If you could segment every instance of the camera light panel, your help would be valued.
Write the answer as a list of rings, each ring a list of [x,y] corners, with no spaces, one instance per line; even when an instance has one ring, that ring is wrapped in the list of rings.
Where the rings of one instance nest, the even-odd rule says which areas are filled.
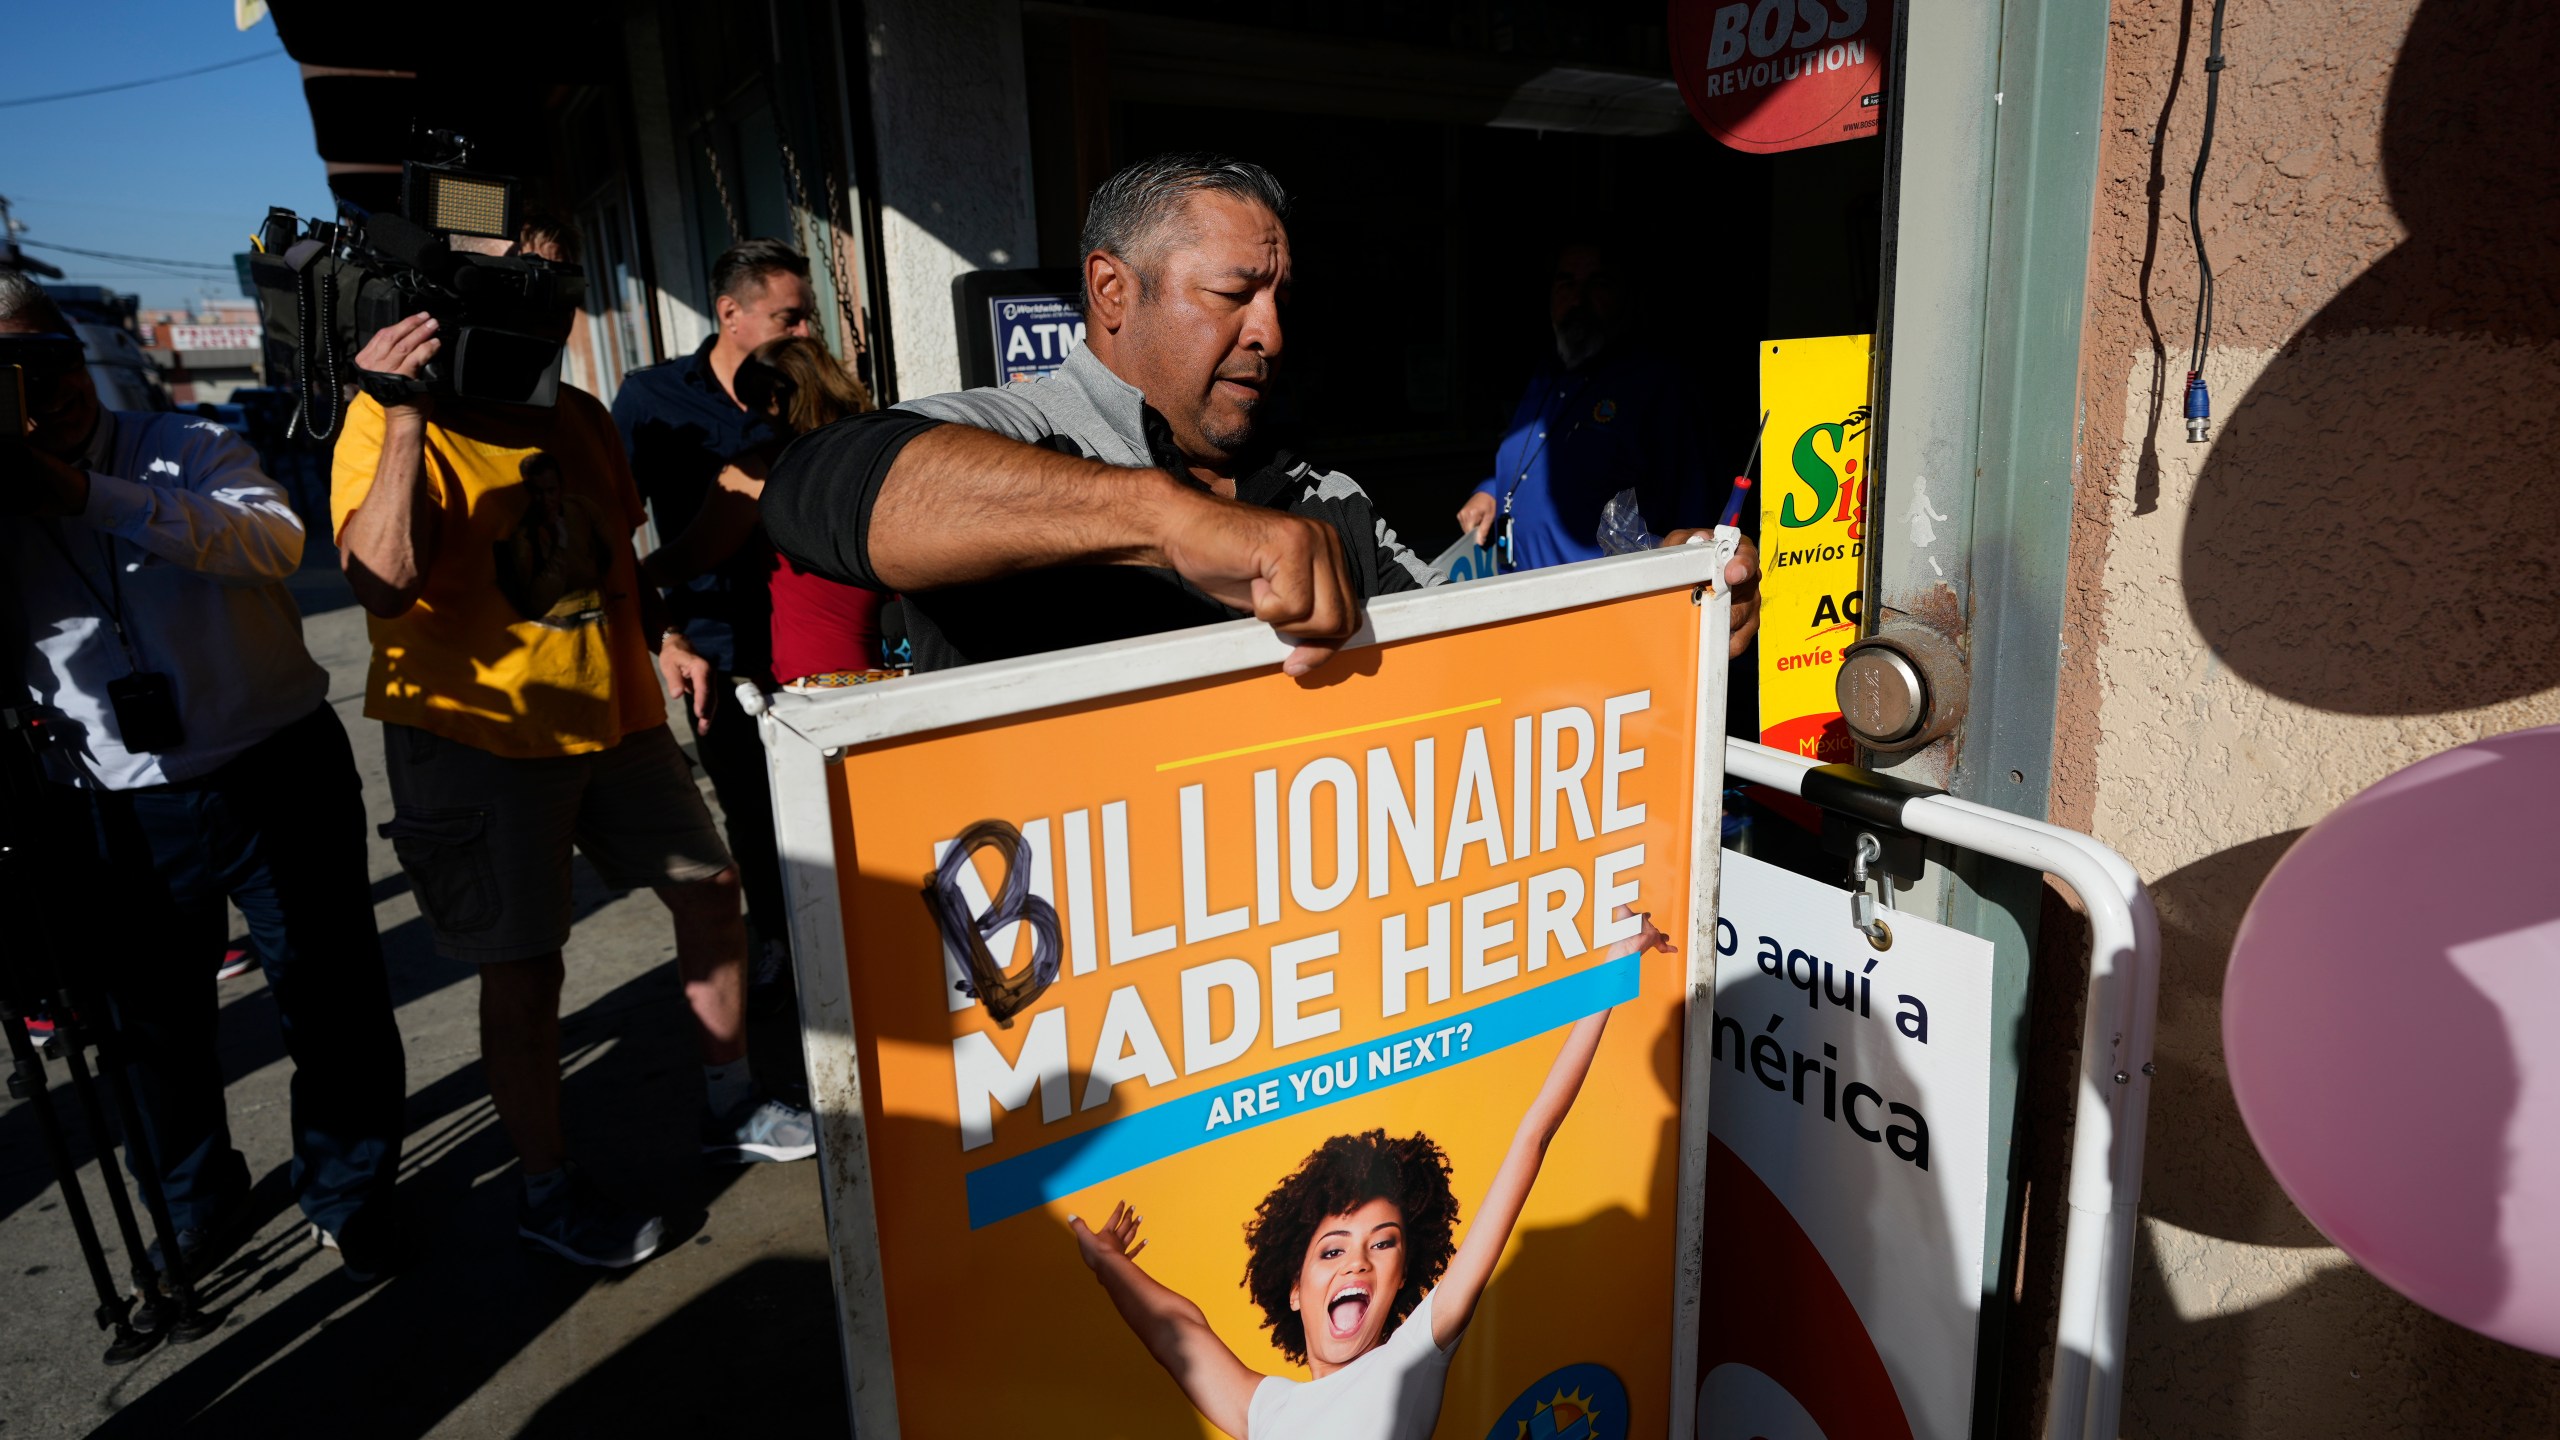
[[[410,171],[409,219],[438,232],[502,239],[514,239],[514,186],[504,178],[461,171],[417,166]]]

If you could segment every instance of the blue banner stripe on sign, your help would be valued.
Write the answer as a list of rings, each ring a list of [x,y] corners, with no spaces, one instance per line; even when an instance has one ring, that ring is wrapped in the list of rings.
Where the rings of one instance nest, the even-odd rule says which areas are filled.
[[[1144,1110],[968,1173],[969,1226],[978,1229],[1223,1136],[1370,1093],[1483,1056],[1633,999],[1640,991],[1640,954],[1628,955],[1513,996],[1375,1040],[1283,1066]],[[1330,1089],[1319,1094],[1312,1079],[1320,1071],[1333,1071]],[[1348,1084],[1337,1080],[1346,1061],[1353,1067]],[[1252,1113],[1237,1115],[1239,1097],[1246,1097]]]

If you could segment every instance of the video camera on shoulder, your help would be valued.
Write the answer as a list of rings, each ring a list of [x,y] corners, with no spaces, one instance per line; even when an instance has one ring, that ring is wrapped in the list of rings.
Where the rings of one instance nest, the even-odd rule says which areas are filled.
[[[323,440],[335,435],[347,382],[356,384],[387,405],[423,395],[542,408],[556,404],[564,345],[588,282],[578,266],[527,256],[482,254],[451,243],[464,236],[512,244],[517,238],[519,185],[515,179],[469,168],[469,142],[456,135],[426,132],[447,158],[403,165],[403,213],[356,214],[343,206],[338,221],[304,220],[282,206],[270,209],[250,263],[264,322],[271,379],[297,396],[297,431]],[[436,316],[442,346],[417,379],[358,372],[352,359],[380,329],[421,311]]]

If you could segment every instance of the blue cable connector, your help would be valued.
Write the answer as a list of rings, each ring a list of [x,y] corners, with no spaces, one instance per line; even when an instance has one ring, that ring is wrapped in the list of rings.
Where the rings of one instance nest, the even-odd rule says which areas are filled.
[[[2206,438],[2206,427],[2211,415],[2211,403],[2207,387],[2198,371],[2189,371],[2185,393],[2184,410],[2188,441],[2201,444]]]

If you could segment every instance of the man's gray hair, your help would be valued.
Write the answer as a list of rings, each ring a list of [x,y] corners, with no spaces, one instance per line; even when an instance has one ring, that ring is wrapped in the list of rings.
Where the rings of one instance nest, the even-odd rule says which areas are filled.
[[[1152,291],[1152,271],[1162,250],[1166,229],[1180,220],[1191,200],[1201,194],[1216,194],[1261,205],[1279,219],[1286,220],[1291,200],[1276,178],[1261,166],[1217,153],[1169,153],[1128,165],[1102,182],[1092,195],[1079,246],[1082,257],[1101,250],[1128,261],[1137,270],[1142,292]],[[1089,308],[1089,289],[1082,299]]]
[[[54,300],[32,279],[14,268],[0,267],[0,322],[21,326],[32,326],[38,332],[72,335],[76,334]]]

